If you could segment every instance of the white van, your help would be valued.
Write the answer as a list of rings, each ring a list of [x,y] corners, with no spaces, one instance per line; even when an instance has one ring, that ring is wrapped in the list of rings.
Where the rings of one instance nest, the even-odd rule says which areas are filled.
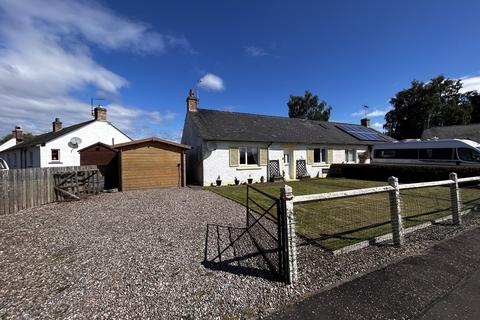
[[[8,165],[4,159],[0,158],[0,171],[9,170],[9,169]]]

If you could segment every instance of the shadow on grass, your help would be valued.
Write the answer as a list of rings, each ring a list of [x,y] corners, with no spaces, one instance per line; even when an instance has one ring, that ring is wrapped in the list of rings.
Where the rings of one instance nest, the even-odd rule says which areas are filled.
[[[280,281],[278,275],[274,274],[269,267],[264,258],[264,253],[262,254],[252,240],[245,228],[241,228],[214,224],[207,224],[205,240],[204,257],[203,265],[207,268],[213,270],[228,272],[233,274],[250,276],[262,278],[274,281]]]

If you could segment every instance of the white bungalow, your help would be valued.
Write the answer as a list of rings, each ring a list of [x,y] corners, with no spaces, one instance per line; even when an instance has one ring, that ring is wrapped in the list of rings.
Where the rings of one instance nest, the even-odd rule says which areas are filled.
[[[133,141],[128,136],[117,128],[107,120],[107,110],[100,106],[94,109],[94,119],[67,127],[63,128],[60,119],[56,118],[52,125],[52,131],[44,134],[38,135],[29,140],[22,142],[22,132],[20,127],[17,127],[14,132],[14,137],[9,141],[11,145],[4,150],[0,151],[0,157],[6,161],[11,169],[19,168],[48,167],[80,166],[80,157],[78,150],[99,142],[109,145]]]
[[[325,177],[331,163],[356,163],[365,158],[369,158],[367,151],[374,143],[394,141],[393,139],[369,128],[369,119],[362,119],[362,125],[358,125],[273,116],[251,114],[202,109],[198,108],[198,100],[191,89],[187,101],[187,111],[181,143],[192,146],[192,150],[187,151],[188,180],[206,186],[213,184],[219,176],[223,184],[233,184],[236,178],[242,183],[251,178],[254,182],[270,180],[281,177],[288,181],[306,177]]]

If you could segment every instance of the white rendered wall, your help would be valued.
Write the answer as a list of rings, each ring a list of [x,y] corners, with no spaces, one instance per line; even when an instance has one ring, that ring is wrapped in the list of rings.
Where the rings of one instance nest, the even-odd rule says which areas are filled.
[[[215,182],[219,174],[222,181],[222,185],[234,184],[235,177],[239,179],[241,183],[246,182],[250,176],[254,182],[259,182],[262,176],[268,181],[267,166],[246,166],[230,167],[230,146],[240,147],[245,146],[268,148],[268,160],[279,160],[280,169],[280,173],[285,170],[283,159],[285,150],[290,153],[290,175],[292,181],[295,176],[296,168],[296,160],[307,160],[307,145],[282,144],[252,143],[226,142],[206,142],[203,147],[203,185],[208,186]],[[309,145],[308,148],[317,148],[333,149],[333,163],[345,163],[345,149],[353,149],[357,150],[357,163],[358,161],[358,154],[367,150],[366,146],[342,146],[320,145]],[[324,163],[307,165],[307,171],[311,177],[325,177],[321,170],[327,168],[331,165]]]
[[[49,142],[44,146],[40,148],[40,167],[80,166],[80,157],[78,150],[87,147],[96,143],[101,142],[108,145],[112,145],[112,139],[114,139],[115,144],[117,144],[131,141],[131,139],[107,122],[103,121],[96,121],[79,129],[69,133]],[[68,146],[69,141],[74,137],[79,137],[83,140],[78,149],[73,149]],[[51,149],[60,149],[60,160],[56,162],[51,161]]]
[[[10,139],[1,145],[0,146],[0,152],[16,145],[16,138],[12,138]]]
[[[238,143],[216,142],[216,150],[209,151],[205,146],[203,153],[203,185],[208,186],[215,182],[218,176],[220,175],[222,181],[222,185],[230,184],[234,184],[235,177],[239,179],[241,183],[246,182],[250,176],[254,182],[260,181],[261,176],[264,176],[266,182],[267,177],[267,166],[246,166],[230,167],[229,152],[230,145],[239,147],[242,146],[265,147],[269,144],[245,143]]]

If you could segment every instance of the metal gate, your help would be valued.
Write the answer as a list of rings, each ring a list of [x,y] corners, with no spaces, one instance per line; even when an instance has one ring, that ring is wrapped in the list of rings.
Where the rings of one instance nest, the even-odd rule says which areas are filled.
[[[264,258],[271,271],[283,281],[290,283],[288,268],[288,260],[287,229],[286,216],[282,207],[282,202],[280,198],[277,198],[251,185],[247,185],[246,218],[246,230],[257,248]]]

